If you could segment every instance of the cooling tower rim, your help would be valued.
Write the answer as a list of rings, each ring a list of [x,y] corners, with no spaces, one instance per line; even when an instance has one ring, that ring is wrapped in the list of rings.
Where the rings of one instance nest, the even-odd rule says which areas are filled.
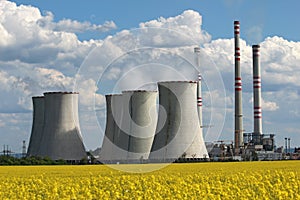
[[[41,98],[46,98],[43,96],[32,96],[32,99]]]
[[[44,95],[55,94],[79,94],[79,92],[71,92],[63,91],[60,91],[56,92],[45,92]]]
[[[104,96],[121,96],[123,95],[118,93],[116,94],[107,94]]]
[[[140,93],[138,92],[145,93],[157,93],[157,91],[155,90],[124,90],[126,91],[122,91],[122,93]]]
[[[198,81],[160,81],[162,82],[158,82],[158,84],[169,83],[198,83]]]

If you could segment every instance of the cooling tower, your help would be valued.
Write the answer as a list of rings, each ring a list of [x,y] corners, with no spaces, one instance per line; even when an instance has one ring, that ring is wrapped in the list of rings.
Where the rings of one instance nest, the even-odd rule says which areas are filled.
[[[68,92],[48,92],[44,93],[45,99],[45,108],[43,135],[41,141],[39,155],[44,157],[46,156],[54,160],[63,159],[63,160],[76,161],[80,160],[86,157],[85,149],[82,141],[78,117],[78,93]]]
[[[44,121],[44,97],[40,96],[34,96],[36,97],[32,97],[33,109],[33,118],[31,134],[28,148],[27,152],[27,156],[37,156],[42,136]]]
[[[197,81],[173,81],[169,82],[158,82],[159,96],[159,103],[160,105],[156,133],[149,158],[154,161],[173,161],[181,157],[188,158],[202,158],[207,157],[208,154],[204,142],[198,119],[197,104]]]
[[[101,150],[100,154],[99,159],[102,163],[114,163],[123,161],[127,159],[128,144],[129,140],[129,136],[125,133],[121,131],[120,127],[122,122],[123,110],[123,106],[124,102],[122,94],[111,94],[106,96],[106,123],[105,136],[104,136]]]
[[[234,21],[234,32],[235,52],[234,56],[235,58],[235,132],[234,137],[236,153],[238,152],[240,147],[243,146],[243,125],[242,104],[242,82],[240,64],[240,46],[239,42],[240,34],[240,25],[239,21]]]
[[[254,45],[252,46],[253,58],[253,92],[254,112],[254,129],[255,143],[260,143],[259,140],[260,137],[262,133],[262,116],[261,97],[261,74],[260,70],[259,53],[260,46],[258,45]]]
[[[156,107],[157,91],[134,90],[136,91],[123,91],[124,101],[122,126],[121,130],[129,135],[128,146],[128,153],[127,157],[128,161],[133,160],[148,159],[153,141],[155,133],[157,122],[157,114]]]

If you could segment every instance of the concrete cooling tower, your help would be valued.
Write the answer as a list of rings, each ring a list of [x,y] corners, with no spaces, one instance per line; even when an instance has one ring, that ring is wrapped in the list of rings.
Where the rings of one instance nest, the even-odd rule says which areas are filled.
[[[141,159],[148,159],[155,132],[157,121],[156,103],[157,93],[156,91],[151,91],[137,90],[135,91],[123,91],[122,95],[118,94],[110,95],[106,95],[107,117],[106,128],[99,160],[104,163],[109,163],[124,162],[128,163],[133,162],[140,162]]]
[[[152,161],[164,162],[167,161],[173,161],[179,158],[203,158],[208,157],[208,155],[203,138],[199,121],[197,109],[197,81],[171,81],[169,82],[158,82],[160,109],[159,107],[158,121],[156,133],[149,158]]]
[[[106,124],[105,135],[103,139],[99,160],[103,163],[113,163],[120,162],[127,159],[127,155],[129,136],[121,131],[120,127],[122,122],[123,110],[123,94],[112,94],[110,95],[106,95]]]
[[[42,96],[34,96],[36,97],[32,97],[33,109],[33,120],[31,134],[28,148],[27,152],[27,156],[37,156],[42,136],[44,121],[44,97]]]
[[[155,133],[157,122],[157,114],[156,107],[157,91],[134,90],[136,91],[123,91],[124,100],[123,115],[122,126],[121,130],[129,135],[128,146],[128,153],[127,157],[128,161],[133,160],[148,159],[153,141]]]
[[[44,109],[45,113],[44,118],[44,124],[42,137],[40,145],[39,155],[44,157],[46,156],[54,160],[61,159],[71,161],[78,161],[86,157],[86,154],[81,135],[78,117],[78,93],[68,92],[48,92],[44,93],[45,99]]]

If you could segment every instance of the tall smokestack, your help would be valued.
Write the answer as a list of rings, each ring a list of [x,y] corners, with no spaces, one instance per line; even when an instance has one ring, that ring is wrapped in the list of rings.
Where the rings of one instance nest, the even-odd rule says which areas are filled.
[[[236,152],[238,152],[240,147],[243,145],[243,125],[242,104],[242,83],[240,65],[240,46],[239,42],[240,34],[240,25],[239,21],[234,21],[234,25],[235,49],[235,96],[235,140],[234,138]]]
[[[254,45],[252,46],[253,58],[253,93],[254,107],[254,132],[255,138],[258,140],[255,142],[259,142],[259,137],[262,133],[262,118],[261,99],[261,78],[260,65],[259,56],[260,46],[258,45]]]
[[[201,131],[201,136],[202,134],[202,102],[202,90],[201,85],[202,77],[200,71],[199,71],[198,75],[197,90],[197,107],[199,122],[200,127]],[[200,70],[200,48],[199,47],[195,47],[194,49],[195,57],[196,67],[197,65],[198,70]]]

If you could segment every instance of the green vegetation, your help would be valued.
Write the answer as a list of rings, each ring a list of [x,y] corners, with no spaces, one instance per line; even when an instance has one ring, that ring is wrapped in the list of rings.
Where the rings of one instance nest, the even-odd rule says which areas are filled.
[[[42,158],[40,157],[30,157],[16,158],[11,156],[3,155],[1,156],[0,157],[0,165],[63,165],[68,164],[67,162],[63,160],[59,160],[55,161],[47,157]]]

